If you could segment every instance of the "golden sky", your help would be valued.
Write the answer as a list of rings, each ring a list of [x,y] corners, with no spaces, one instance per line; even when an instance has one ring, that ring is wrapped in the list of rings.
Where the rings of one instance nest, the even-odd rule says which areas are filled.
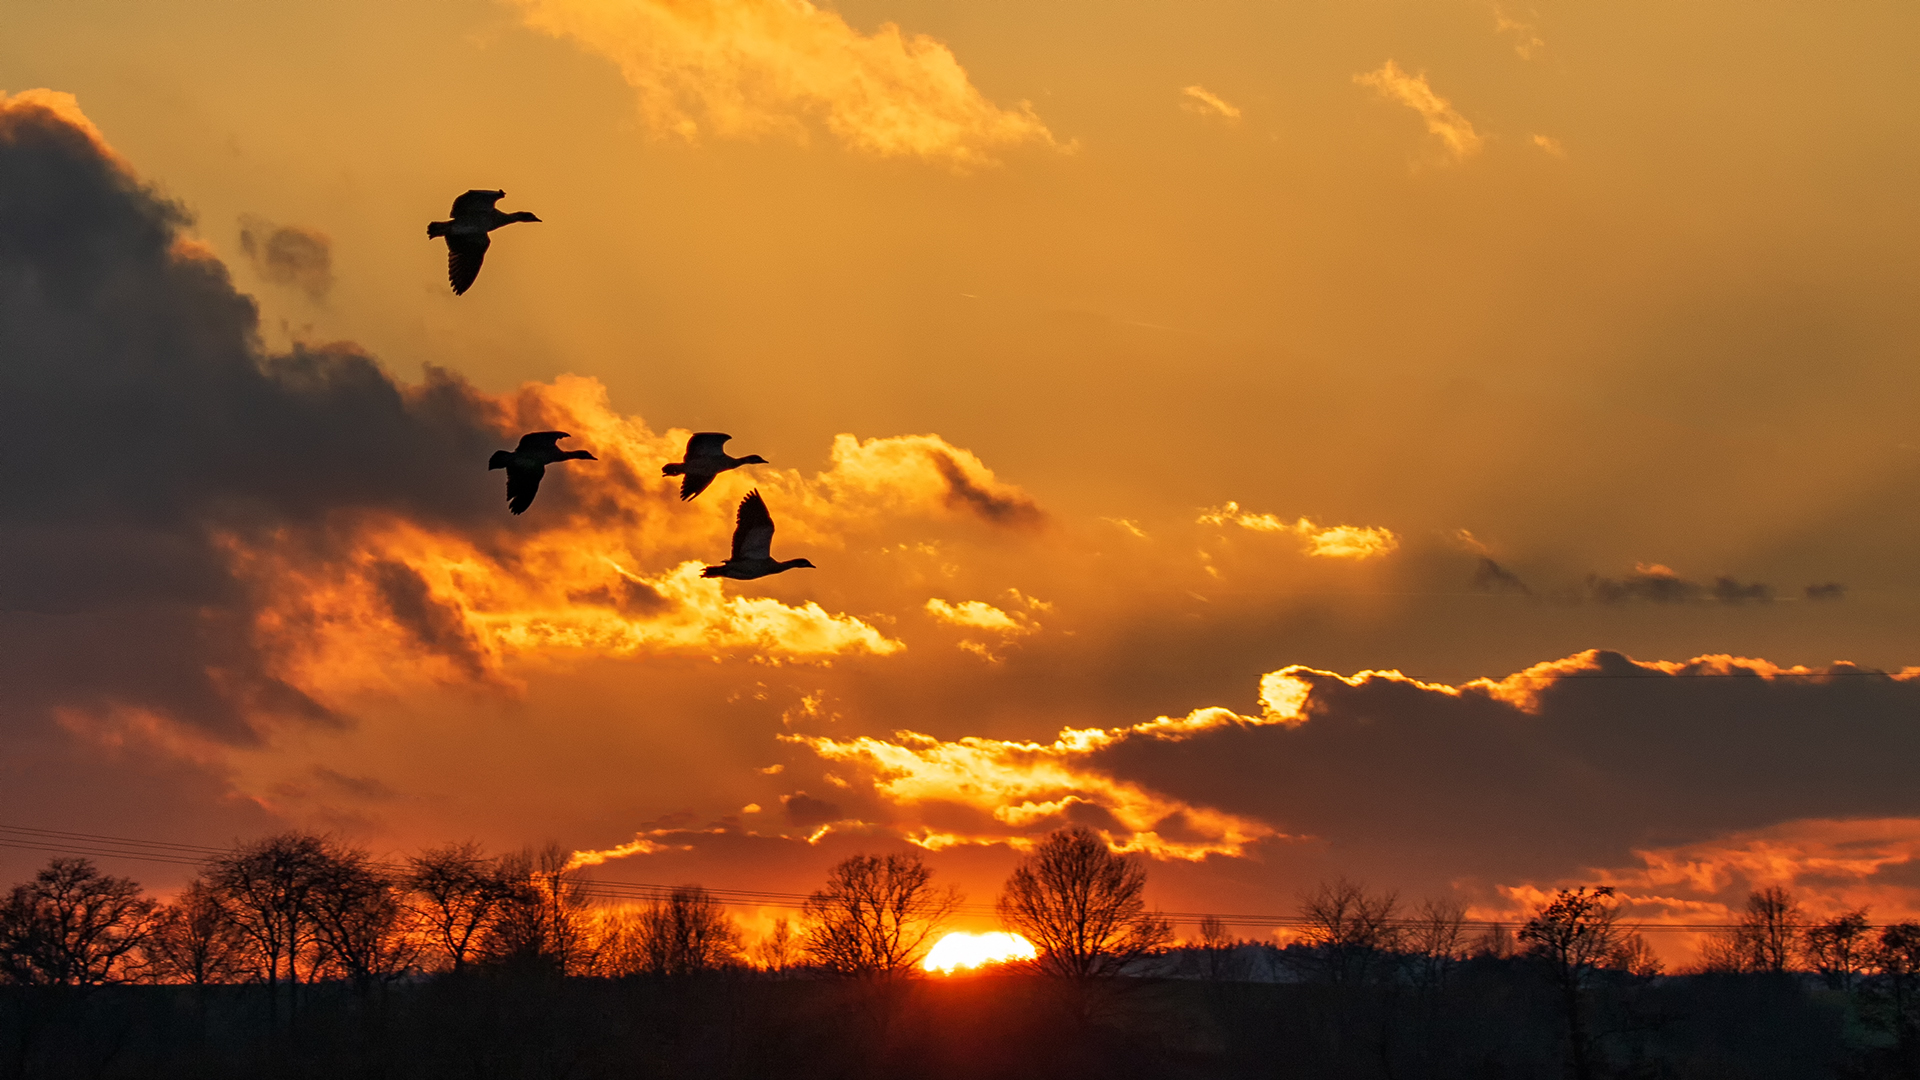
[[[289,824],[332,829],[388,853],[447,838],[616,851],[596,872],[628,880],[805,890],[842,854],[917,842],[978,901],[988,900],[1025,839],[1079,820],[1152,857],[1155,899],[1172,910],[1278,911],[1334,873],[1504,912],[1541,887],[1605,878],[1678,918],[1782,880],[1819,899],[1910,911],[1920,800],[1892,763],[1913,761],[1916,684],[1859,673],[1920,665],[1920,390],[1915,383],[1920,14],[1907,4],[1086,1],[535,0],[288,4],[15,0],[1,42],[0,213],[0,375],[14,434],[37,470],[0,513],[4,726],[0,823],[213,843]],[[454,298],[424,227],[467,187],[497,187],[543,222],[501,230],[474,291]],[[536,427],[560,427],[601,459],[558,466],[525,518],[508,518],[485,454]],[[820,566],[746,584],[698,578],[725,550],[733,505],[757,486],[780,525],[774,553]],[[682,505],[658,471],[697,429],[769,458]]]

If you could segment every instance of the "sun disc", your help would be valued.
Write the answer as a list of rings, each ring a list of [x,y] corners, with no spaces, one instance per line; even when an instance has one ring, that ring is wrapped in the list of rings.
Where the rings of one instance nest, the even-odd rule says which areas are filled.
[[[1004,932],[972,933],[955,931],[946,935],[931,949],[923,963],[925,970],[951,974],[960,969],[978,969],[989,965],[1036,958],[1037,950],[1032,943],[1020,935]]]

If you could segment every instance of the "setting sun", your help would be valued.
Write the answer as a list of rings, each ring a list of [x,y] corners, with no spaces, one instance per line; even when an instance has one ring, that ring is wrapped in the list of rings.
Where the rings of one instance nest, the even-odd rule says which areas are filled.
[[[955,932],[946,935],[931,950],[923,963],[925,970],[951,974],[960,969],[976,969],[989,965],[1037,958],[1037,950],[1029,940],[1017,934],[1002,932],[975,933]]]

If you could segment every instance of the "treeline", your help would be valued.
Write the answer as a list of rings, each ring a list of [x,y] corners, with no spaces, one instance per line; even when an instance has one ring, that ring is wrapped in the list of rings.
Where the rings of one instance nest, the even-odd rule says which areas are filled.
[[[0,1076],[391,1075],[534,1076],[731,1075],[1468,1076],[1920,1076],[1920,925],[1871,926],[1865,911],[1815,921],[1783,890],[1755,892],[1739,922],[1712,937],[1699,967],[1669,976],[1606,887],[1559,890],[1513,926],[1471,927],[1457,902],[1407,904],[1343,880],[1305,897],[1296,939],[1284,947],[1239,940],[1216,918],[1185,944],[1144,901],[1147,868],[1082,828],[1043,839],[1014,868],[995,904],[1002,924],[1036,943],[1039,959],[990,979],[907,979],[962,899],[914,854],[858,855],[838,863],[797,914],[751,942],[713,894],[689,884],[640,903],[608,903],[557,848],[492,855],[471,844],[436,847],[390,865],[330,838],[296,831],[220,854],[168,903],[82,859],[59,858],[0,898],[0,996]]]
[[[955,889],[937,887],[919,854],[855,855],[834,866],[824,887],[809,896],[795,925],[784,918],[750,947],[724,905],[698,884],[678,887],[640,905],[595,903],[594,885],[574,871],[563,848],[490,855],[471,842],[428,849],[395,866],[378,863],[367,850],[312,833],[290,832],[239,847],[208,862],[175,900],[159,903],[131,879],[103,873],[86,858],[59,858],[0,898],[0,981],[21,985],[88,987],[124,983],[208,985],[254,983],[296,999],[300,985],[335,981],[365,991],[409,977],[486,968],[540,970],[567,977],[686,976],[735,968],[893,979],[911,972],[962,899]],[[1110,852],[1094,833],[1076,828],[1050,837],[1016,868],[1000,906],[1002,919],[1041,946],[1040,968],[1074,979],[1108,975],[1169,943],[1172,927],[1144,909],[1145,868]]]

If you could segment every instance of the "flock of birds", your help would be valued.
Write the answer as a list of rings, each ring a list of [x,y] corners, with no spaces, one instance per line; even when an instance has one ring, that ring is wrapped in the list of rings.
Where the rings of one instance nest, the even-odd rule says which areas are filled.
[[[538,222],[542,219],[527,211],[508,213],[496,208],[505,191],[474,189],[455,199],[449,220],[428,223],[428,238],[444,239],[448,249],[449,281],[456,295],[464,294],[477,279],[494,230],[516,222]],[[775,526],[762,496],[754,489],[739,503],[730,556],[720,564],[703,568],[702,576],[750,580],[798,568],[814,568],[814,564],[804,558],[777,560],[770,555]],[[560,450],[558,441],[570,437],[565,431],[544,431],[525,434],[513,451],[499,450],[492,455],[488,467],[506,472],[508,508],[515,516],[530,508],[548,465],[569,460],[598,460],[587,450]],[[680,499],[693,500],[721,473],[746,465],[768,464],[759,454],[735,458],[723,449],[731,436],[716,432],[697,432],[690,437],[682,461],[664,465],[663,476],[681,476]]]

